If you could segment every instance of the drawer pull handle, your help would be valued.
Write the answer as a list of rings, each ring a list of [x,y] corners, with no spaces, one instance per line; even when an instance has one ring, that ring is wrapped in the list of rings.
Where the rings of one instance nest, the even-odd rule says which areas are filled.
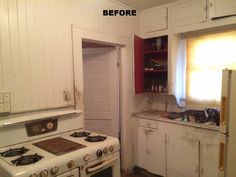
[[[105,167],[110,165],[111,167],[112,165],[112,163],[118,160],[117,156],[116,158],[106,161],[103,161],[92,167],[88,167],[86,170],[87,174],[90,174],[104,168]]]
[[[219,159],[219,170],[222,171],[224,170],[224,158],[225,144],[224,143],[220,143]]]
[[[226,125],[227,110],[227,99],[224,95],[221,100],[221,116],[220,114],[221,122],[220,120],[221,124],[222,125]]]

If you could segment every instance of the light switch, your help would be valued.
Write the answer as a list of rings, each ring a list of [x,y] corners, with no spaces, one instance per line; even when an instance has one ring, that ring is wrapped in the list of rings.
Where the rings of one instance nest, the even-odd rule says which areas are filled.
[[[3,101],[3,93],[0,93],[0,103],[4,102]]]
[[[2,103],[0,103],[0,113],[4,112],[4,107]]]
[[[10,112],[11,110],[11,108],[10,103],[5,103],[3,104],[4,110],[4,112]]]
[[[3,97],[4,102],[10,102],[10,93],[5,93],[4,92]]]

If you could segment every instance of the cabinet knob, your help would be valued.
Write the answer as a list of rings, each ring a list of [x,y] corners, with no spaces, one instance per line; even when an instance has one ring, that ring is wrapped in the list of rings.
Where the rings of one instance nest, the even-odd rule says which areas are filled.
[[[203,174],[203,168],[201,168],[201,177]]]
[[[213,3],[211,3],[210,2],[209,7],[213,7]]]

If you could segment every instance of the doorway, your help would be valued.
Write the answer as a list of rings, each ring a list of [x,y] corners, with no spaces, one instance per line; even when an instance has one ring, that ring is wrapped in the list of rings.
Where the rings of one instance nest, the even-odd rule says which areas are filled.
[[[133,166],[132,140],[131,115],[133,111],[132,109],[133,97],[133,72],[132,68],[133,64],[133,52],[132,48],[133,42],[133,38],[126,36],[120,36],[116,34],[112,34],[101,31],[97,31],[92,29],[88,29],[77,25],[72,25],[72,38],[73,42],[72,44],[74,68],[75,102],[75,109],[84,111],[84,102],[83,98],[84,93],[83,78],[83,68],[82,41],[84,40],[93,42],[95,41],[99,41],[99,44],[103,44],[107,45],[118,46],[119,53],[120,57],[119,66],[119,96],[120,130],[121,160],[121,168],[125,171],[131,170]],[[82,112],[81,117],[84,125],[84,112]]]
[[[103,134],[105,134],[119,138],[120,129],[119,108],[119,69],[118,65],[119,57],[118,59],[119,53],[118,47],[111,45],[107,45],[102,44],[97,41],[90,41],[82,40],[83,66],[83,74],[84,96],[84,109],[85,129]]]

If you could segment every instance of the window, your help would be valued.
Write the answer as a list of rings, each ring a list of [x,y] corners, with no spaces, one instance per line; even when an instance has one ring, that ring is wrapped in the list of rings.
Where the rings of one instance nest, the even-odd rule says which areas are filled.
[[[196,37],[191,37],[186,40],[186,52],[187,56],[186,61],[186,99],[188,105],[201,105],[211,107],[218,107],[220,104],[221,95],[221,91],[222,69],[228,68],[229,69],[236,69],[236,30],[234,31],[229,31],[212,34],[198,36]]]

